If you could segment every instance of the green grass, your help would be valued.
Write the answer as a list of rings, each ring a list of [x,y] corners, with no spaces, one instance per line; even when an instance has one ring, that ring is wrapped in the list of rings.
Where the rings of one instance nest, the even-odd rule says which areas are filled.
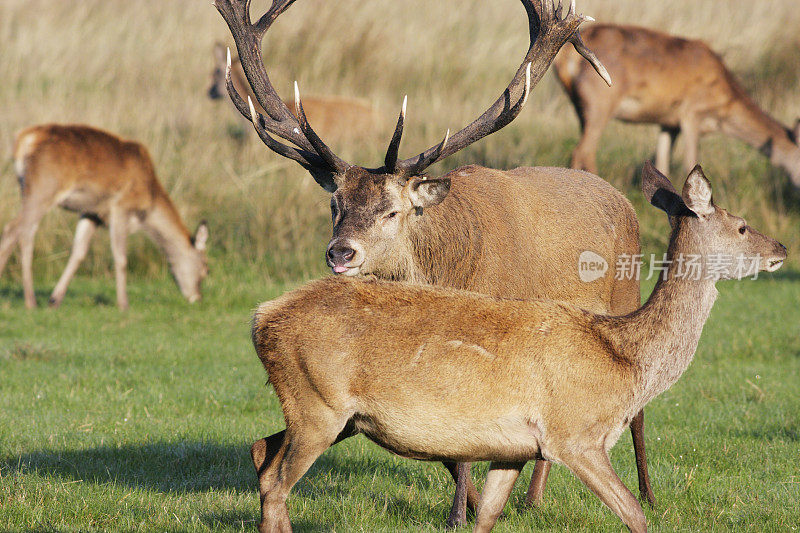
[[[0,4],[0,226],[18,210],[19,194],[8,152],[16,130],[44,121],[87,123],[143,142],[151,152],[158,174],[190,228],[205,217],[211,227],[211,270],[202,304],[187,306],[172,283],[163,258],[143,235],[133,236],[129,245],[131,311],[117,312],[107,232],[100,231],[60,310],[24,311],[16,255],[0,279],[0,531],[145,531],[252,530],[259,516],[254,474],[247,454],[251,442],[283,427],[279,407],[249,342],[248,317],[256,304],[325,272],[321,254],[330,235],[328,197],[301,168],[270,153],[252,134],[242,139],[242,123],[230,104],[206,99],[214,42],[228,38],[227,28],[209,3],[192,0],[82,0],[3,0]],[[647,408],[647,440],[658,508],[646,513],[653,531],[789,531],[800,528],[800,308],[800,196],[756,150],[718,135],[703,139],[699,153],[718,202],[790,248],[786,271],[754,282],[724,283],[694,362],[684,378]],[[304,0],[282,17],[265,41],[270,77],[284,96],[297,78],[306,93],[351,95],[374,102],[386,123],[378,138],[331,146],[345,159],[373,166],[381,160],[404,93],[410,98],[402,156],[409,157],[477,116],[507,83],[528,42],[519,1],[414,0],[373,2]],[[718,0],[679,0],[659,3],[636,0],[580,0],[578,9],[603,21],[643,24],[709,41],[764,109],[788,126],[800,113],[799,13],[796,0],[774,0],[767,9],[755,2],[728,0],[723,21]],[[358,436],[325,453],[292,493],[289,515],[300,530],[379,531],[441,529],[452,494],[452,483],[441,466],[398,459]],[[430,169],[436,174],[470,162],[506,169],[522,165],[566,165],[578,138],[578,120],[551,74],[534,89],[527,107],[513,124]],[[544,508],[526,511],[521,505],[529,465],[497,531],[623,530],[620,521],[563,468],[553,469]],[[637,186],[642,162],[653,154],[656,127],[610,124],[598,152],[599,174],[625,193],[636,206],[646,250],[663,249],[668,235],[664,214],[645,205]],[[37,237],[34,268],[39,302],[43,305],[67,259],[76,216],[55,210],[44,219]],[[611,457],[627,486],[636,487],[630,437],[624,434]],[[255,0],[253,12],[264,10],[267,0]],[[683,179],[675,164],[672,179]]]
[[[246,275],[219,273],[208,281],[205,301],[192,307],[184,304],[174,286],[166,281],[132,281],[130,313],[115,310],[112,282],[77,278],[60,310],[24,311],[18,285],[0,281],[0,531],[46,530],[213,531],[251,530],[259,517],[256,478],[247,454],[252,441],[283,428],[281,409],[249,342],[249,315],[255,304],[291,288]],[[648,406],[646,433],[652,475],[659,506],[646,514],[653,531],[789,531],[800,524],[800,397],[797,393],[800,380],[800,273],[788,271],[754,281],[719,283],[720,296],[702,338],[695,361],[680,382]],[[297,530],[366,531],[429,530],[442,528],[454,487],[442,466],[397,458],[359,436],[328,450],[293,491],[288,507]],[[621,531],[622,523],[563,467],[554,467],[543,508],[531,511],[521,506],[531,465],[527,466],[497,531]],[[611,453],[614,466],[629,487],[637,487],[632,450],[627,432]]]

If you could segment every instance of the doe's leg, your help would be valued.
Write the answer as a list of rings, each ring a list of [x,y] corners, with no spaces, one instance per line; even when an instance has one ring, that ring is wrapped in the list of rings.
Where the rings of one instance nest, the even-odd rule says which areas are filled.
[[[515,482],[525,463],[521,462],[511,463],[491,462],[481,496],[475,526],[472,533],[490,532],[501,514],[513,488]]]
[[[581,125],[582,135],[572,155],[571,168],[597,173],[596,154],[602,134],[613,114],[614,103],[610,100],[606,101],[588,98],[578,95],[575,101],[575,106],[578,113]]]
[[[700,135],[699,126],[695,117],[690,117],[681,122],[681,130],[683,134],[685,146],[684,161],[684,168],[687,173],[691,171],[698,161],[698,156]]]
[[[58,307],[61,303],[64,297],[69,284],[74,276],[79,266],[85,257],[88,251],[91,239],[94,234],[97,227],[97,222],[90,217],[81,217],[78,222],[76,228],[72,251],[67,264],[50,297],[49,303],[51,307]]]
[[[677,136],[680,130],[676,128],[671,128],[662,126],[657,139],[655,159],[655,166],[659,171],[668,176],[669,174],[672,149]]]
[[[35,235],[38,229],[39,224],[42,218],[47,211],[49,206],[43,203],[38,203],[31,201],[25,201],[23,205],[19,230],[20,259],[22,270],[23,289],[26,308],[32,309],[36,307],[36,302],[33,284],[32,266]]]
[[[291,527],[286,502],[289,492],[323,452],[337,441],[342,436],[346,421],[339,421],[334,413],[314,413],[304,409],[304,419],[293,421],[286,430],[256,442],[251,450],[251,454],[258,473],[261,504],[261,521],[258,526],[259,533],[276,532],[291,532]]]
[[[646,533],[647,527],[645,516],[641,506],[633,495],[615,473],[605,450],[601,449],[586,450],[581,454],[576,452],[562,458],[565,465],[606,505],[622,520],[632,533]]]
[[[526,497],[525,504],[528,506],[537,506],[541,504],[543,499],[543,494],[552,463],[544,459],[540,459],[535,462],[534,470],[532,475],[530,485]]]
[[[0,276],[1,276],[17,242],[18,242],[20,225],[23,217],[22,212],[6,224],[0,238]]]
[[[443,462],[444,465],[448,470],[456,483],[456,490],[451,510],[446,523],[448,528],[453,528],[465,525],[467,520],[466,515],[467,509],[475,513],[480,497],[471,479],[470,473],[471,467],[471,463],[461,463]]]
[[[129,305],[126,288],[126,277],[127,261],[126,250],[128,231],[128,226],[125,213],[119,210],[112,210],[109,219],[109,227],[111,248],[114,262],[116,286],[117,304],[120,310],[127,310]]]
[[[634,448],[637,470],[640,497],[648,503],[651,507],[655,507],[656,501],[651,485],[646,456],[644,437],[644,413],[641,409],[633,418],[630,425]]]

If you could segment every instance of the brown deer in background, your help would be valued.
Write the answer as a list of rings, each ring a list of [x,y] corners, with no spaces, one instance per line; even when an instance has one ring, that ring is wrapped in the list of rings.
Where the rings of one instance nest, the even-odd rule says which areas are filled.
[[[328,95],[326,96],[306,96],[303,100],[304,109],[321,135],[338,139],[358,138],[369,137],[375,134],[380,122],[378,112],[366,101],[349,97]],[[214,44],[214,54],[215,64],[211,74],[211,82],[207,94],[213,100],[221,99],[226,93],[226,47],[220,42]],[[255,103],[256,109],[264,115],[265,110],[261,108],[251,91],[239,59],[235,57],[231,63],[231,79],[238,93],[249,96]],[[293,102],[284,100],[284,104],[293,108]],[[249,126],[250,118],[246,117]]]
[[[800,187],[800,147],[798,143],[800,120],[792,131],[787,129],[757,106],[714,52],[702,41],[679,38],[641,27],[598,24],[587,29],[584,35],[586,42],[603,60],[615,82],[614,87],[608,88],[600,84],[575,53],[563,50],[554,61],[556,72],[575,108],[581,123],[582,136],[572,156],[572,167],[597,172],[596,151],[603,130],[612,117],[626,122],[659,124],[661,128],[656,149],[656,168],[668,174],[672,145],[680,132],[685,142],[684,166],[687,172],[697,163],[699,138],[706,133],[718,132],[735,137],[763,151],[774,165],[781,167],[788,173],[795,187]]]
[[[228,67],[227,90],[240,113],[251,118],[260,137],[270,149],[301,164],[331,196],[333,234],[325,255],[333,271],[342,275],[372,274],[378,277],[466,289],[506,298],[549,298],[568,301],[597,313],[626,314],[640,307],[638,280],[615,279],[616,257],[639,252],[639,232],[634,210],[624,196],[602,179],[584,172],[555,168],[519,168],[505,172],[471,164],[434,179],[422,175],[425,168],[507,125],[520,113],[531,88],[541,79],[561,46],[569,40],[607,79],[607,74],[593,53],[583,45],[577,29],[586,18],[575,13],[574,2],[565,16],[548,0],[521,0],[529,18],[530,48],[512,80],[500,97],[473,123],[416,156],[403,160],[397,158],[407,109],[404,103],[382,167],[370,169],[348,164],[333,153],[310,126],[296,87],[295,115],[291,113],[272,86],[261,58],[261,40],[276,18],[292,4],[294,0],[274,0],[268,12],[252,24],[247,1],[217,0],[216,5],[232,32],[252,93],[266,113],[248,105],[237,90],[232,67]],[[466,522],[464,499],[473,510],[479,498],[466,473],[469,466],[446,465],[458,480],[456,498],[448,522],[451,526]],[[643,414],[637,415],[632,425],[642,497],[655,501],[647,474],[643,435]],[[578,272],[579,257],[587,251],[597,254],[611,267],[600,279],[583,283]],[[538,462],[527,501],[540,502],[550,463]],[[251,448],[259,477],[264,470],[263,451],[268,442],[262,439]]]
[[[49,124],[30,127],[17,134],[14,152],[14,164],[21,190],[22,206],[20,213],[5,226],[0,243],[0,275],[18,241],[20,246],[24,297],[27,308],[36,307],[32,273],[34,238],[42,216],[56,205],[82,214],[77,224],[73,248],[68,263],[50,298],[50,305],[55,307],[61,303],[71,280],[88,251],[90,241],[98,225],[108,224],[115,267],[117,303],[121,309],[128,309],[126,288],[126,242],[128,234],[141,228],[148,233],[165,254],[180,291],[189,302],[201,299],[200,284],[207,274],[206,247],[208,229],[204,223],[199,226],[194,237],[190,235],[169,197],[157,179],[151,159],[145,147],[137,142],[125,140],[106,132],[86,126]]]
[[[673,229],[667,254],[669,265],[644,307],[621,318],[593,313],[573,305],[549,300],[515,301],[448,289],[382,281],[364,281],[329,278],[316,281],[257,308],[253,321],[252,337],[258,355],[279,398],[287,428],[263,440],[254,453],[259,469],[262,516],[260,532],[292,530],[285,502],[289,492],[322,452],[337,442],[359,433],[400,456],[422,460],[491,462],[478,509],[474,532],[491,531],[526,460],[543,457],[564,464],[635,533],[648,530],[640,504],[614,472],[607,454],[631,420],[649,401],[669,388],[689,366],[717,294],[715,280],[739,278],[780,268],[787,251],[780,243],[750,228],[745,221],[712,204],[710,185],[698,167],[690,173],[681,195],[647,162],[642,180],[646,198],[669,214]],[[697,276],[681,274],[679,257],[699,257]],[[722,269],[713,258],[722,255],[732,258]]]

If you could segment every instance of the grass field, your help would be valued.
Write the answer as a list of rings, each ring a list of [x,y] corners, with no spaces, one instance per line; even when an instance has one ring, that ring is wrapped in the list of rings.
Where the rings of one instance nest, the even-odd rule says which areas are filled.
[[[229,103],[211,102],[205,96],[213,43],[228,36],[226,26],[208,2],[144,0],[6,1],[0,3],[0,193],[0,226],[17,210],[19,195],[8,155],[15,130],[44,121],[89,123],[143,141],[152,153],[159,175],[191,228],[203,217],[211,226],[210,273],[200,305],[187,306],[171,281],[163,258],[141,234],[130,241],[130,312],[116,311],[107,234],[101,231],[60,310],[24,311],[18,264],[14,257],[0,280],[0,531],[101,530],[153,531],[252,530],[259,516],[255,479],[247,452],[252,441],[282,428],[281,411],[249,342],[248,321],[254,305],[326,272],[321,255],[330,233],[327,195],[299,168],[272,155],[254,136],[240,138],[241,123]],[[785,269],[755,281],[719,283],[721,295],[707,325],[695,361],[682,380],[648,407],[646,436],[658,507],[646,513],[654,531],[789,531],[800,528],[800,231],[800,197],[756,150],[717,135],[701,142],[701,160],[714,186],[716,200],[791,249]],[[288,89],[296,77],[308,94],[347,94],[370,99],[391,123],[404,94],[410,95],[405,156],[436,142],[447,127],[457,128],[483,109],[507,82],[527,42],[522,11],[516,0],[368,2],[304,0],[287,12],[267,38],[268,63],[275,87]],[[441,466],[398,459],[358,436],[327,451],[292,493],[289,511],[297,530],[336,531],[433,530],[444,526],[453,484]],[[584,0],[578,8],[600,20],[646,24],[710,41],[762,106],[787,125],[800,115],[800,17],[795,0],[727,1],[723,17],[715,0],[668,2]],[[432,169],[441,172],[470,161],[505,168],[521,165],[565,165],[577,140],[577,119],[550,74],[533,92],[527,108],[514,124]],[[622,523],[564,469],[554,468],[542,509],[526,510],[521,506],[529,465],[496,530],[621,531]],[[664,214],[644,204],[637,190],[637,169],[653,152],[655,128],[614,124],[606,131],[599,154],[600,174],[628,195],[640,217],[645,252],[662,251],[668,237]],[[35,264],[37,295],[43,304],[65,263],[76,217],[55,211],[45,219],[37,237]],[[344,157],[369,166],[380,161],[390,134],[389,125],[382,138],[333,147]],[[629,488],[637,484],[628,433],[612,451],[612,461]]]

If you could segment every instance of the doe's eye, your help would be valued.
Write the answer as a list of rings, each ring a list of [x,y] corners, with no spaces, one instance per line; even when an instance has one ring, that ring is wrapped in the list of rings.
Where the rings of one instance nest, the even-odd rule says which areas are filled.
[[[738,231],[739,231],[740,234],[743,235],[745,234],[747,230],[747,226],[745,225],[743,226],[741,226]]]
[[[391,219],[398,215],[398,213],[397,211],[393,211],[384,216],[384,219]]]

